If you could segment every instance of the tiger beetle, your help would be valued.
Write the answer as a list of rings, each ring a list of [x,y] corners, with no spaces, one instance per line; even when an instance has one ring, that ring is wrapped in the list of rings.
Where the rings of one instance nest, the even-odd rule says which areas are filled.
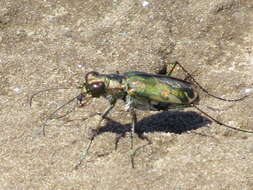
[[[101,74],[95,71],[89,72],[85,75],[85,82],[80,87],[81,93],[54,111],[47,120],[52,119],[52,117],[56,112],[69,103],[77,99],[80,104],[82,104],[83,100],[88,100],[92,98],[96,98],[103,97],[107,99],[110,105],[106,109],[100,116],[101,116],[96,128],[92,130],[92,134],[89,138],[89,142],[87,148],[81,154],[80,162],[75,167],[76,170],[85,158],[91,146],[94,139],[98,133],[101,127],[101,123],[107,116],[114,107],[118,99],[125,101],[125,110],[129,112],[132,118],[131,127],[131,149],[133,149],[133,136],[137,122],[136,109],[141,110],[164,111],[181,108],[193,107],[218,124],[225,127],[239,131],[250,133],[253,133],[253,131],[237,128],[226,124],[219,121],[197,107],[199,100],[199,96],[196,87],[200,88],[204,92],[208,95],[217,99],[230,102],[243,100],[247,95],[238,99],[225,99],[211,94],[199,84],[185,68],[179,62],[174,62],[170,72],[166,75],[166,70],[161,71],[162,74],[151,74],[143,72],[128,72],[121,74]],[[175,68],[177,64],[186,74],[186,79],[175,78],[170,75]],[[151,144],[151,141],[143,135],[139,136],[140,138],[144,139],[149,143],[136,149],[135,149],[131,155],[131,160],[132,168],[134,168],[134,157],[137,151],[147,145]],[[30,105],[32,102],[32,97],[43,91],[41,91],[31,96]],[[43,133],[45,136],[45,125],[43,125]],[[47,89],[46,91],[56,89]],[[190,81],[185,80],[190,78]]]

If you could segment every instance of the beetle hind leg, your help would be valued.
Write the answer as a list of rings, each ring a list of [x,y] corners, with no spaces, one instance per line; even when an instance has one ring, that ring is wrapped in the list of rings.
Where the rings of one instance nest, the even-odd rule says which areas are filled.
[[[158,74],[170,76],[172,75],[172,73],[176,67],[178,62],[175,61],[170,63],[165,63],[162,67],[158,72]],[[169,66],[167,65],[172,65],[169,71],[168,71],[167,67]]]

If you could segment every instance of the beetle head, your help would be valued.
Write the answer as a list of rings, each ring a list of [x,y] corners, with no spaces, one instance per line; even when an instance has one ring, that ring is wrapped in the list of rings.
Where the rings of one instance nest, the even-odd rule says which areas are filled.
[[[99,97],[105,93],[105,88],[106,90],[105,84],[103,80],[102,81],[100,76],[102,76],[97,72],[93,71],[88,73],[85,75],[85,82],[80,88],[82,89],[82,93],[80,95],[80,99],[82,94],[82,96],[89,94],[93,97]]]

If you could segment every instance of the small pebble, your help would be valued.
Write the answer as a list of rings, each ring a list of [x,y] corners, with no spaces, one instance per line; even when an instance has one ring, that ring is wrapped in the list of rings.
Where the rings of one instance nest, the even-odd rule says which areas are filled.
[[[143,7],[147,7],[150,3],[147,1],[143,1],[142,4]]]
[[[242,90],[241,89],[241,93],[245,94],[246,93],[251,93],[249,92],[253,91],[253,88],[247,88]]]
[[[18,93],[19,91],[20,93],[21,89],[17,87],[13,89],[14,91]]]

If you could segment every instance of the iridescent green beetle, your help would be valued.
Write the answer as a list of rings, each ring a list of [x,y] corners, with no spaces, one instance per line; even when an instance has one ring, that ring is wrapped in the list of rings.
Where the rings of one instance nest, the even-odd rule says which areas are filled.
[[[109,107],[103,112],[96,128],[92,130],[92,133],[90,137],[90,141],[86,149],[82,154],[79,162],[76,166],[76,168],[79,166],[87,154],[95,137],[98,133],[101,127],[101,123],[113,108],[118,100],[123,100],[125,103],[125,109],[130,112],[132,117],[131,134],[131,148],[133,148],[133,134],[135,130],[137,119],[135,111],[137,109],[142,110],[165,111],[171,109],[194,107],[212,120],[220,125],[236,130],[244,132],[253,133],[253,131],[237,128],[223,123],[215,119],[197,107],[199,100],[199,96],[195,88],[197,87],[212,97],[225,101],[238,101],[242,100],[247,96],[237,99],[224,99],[211,94],[200,85],[182,65],[175,61],[171,70],[168,75],[162,74],[150,74],[142,72],[129,72],[121,74],[101,74],[94,71],[90,72],[85,75],[85,82],[80,87],[81,93],[76,97],[72,99],[67,103],[63,105],[52,113],[47,120],[52,119],[52,117],[56,112],[69,103],[76,99],[81,103],[83,100],[87,100],[91,98],[105,97],[109,102]],[[193,82],[190,82],[169,76],[178,64],[181,68]],[[134,155],[140,147],[135,150],[131,156],[132,167],[134,167]],[[140,137],[148,141],[148,145],[152,143],[145,135]],[[30,102],[31,103],[34,96],[43,91],[40,91],[32,96]],[[43,134],[44,132],[45,124],[43,127]],[[55,89],[47,89],[46,91]]]
[[[135,131],[135,127],[137,120],[135,109],[143,110],[164,111],[171,109],[190,107],[194,107],[217,123],[226,127],[245,132],[252,132],[227,125],[213,118],[195,106],[199,101],[199,96],[195,88],[196,85],[209,95],[225,101],[238,101],[244,99],[246,96],[239,99],[230,100],[221,98],[210,94],[202,87],[195,80],[177,61],[170,72],[171,73],[175,66],[178,65],[187,73],[187,77],[189,77],[195,82],[195,86],[190,82],[169,76],[157,74],[150,74],[142,72],[129,72],[121,74],[100,74],[94,71],[87,73],[85,77],[85,83],[80,87],[81,93],[78,98],[80,102],[85,98],[91,97],[94,98],[103,97],[107,99],[110,105],[103,113],[96,129],[93,129],[90,138],[90,142],[85,152],[83,152],[80,162],[76,167],[80,165],[85,156],[88,152],[94,138],[101,127],[100,125],[103,120],[114,107],[118,99],[125,101],[125,109],[130,112],[132,117],[131,144],[131,148],[133,148],[133,134]],[[133,157],[134,157],[136,151],[131,155],[132,167],[134,167]],[[149,145],[152,142],[146,137],[142,136],[142,138],[147,140]]]
[[[116,101],[120,99],[126,102],[126,109],[127,111],[135,109],[146,110],[151,110],[155,111],[172,109],[173,108],[178,108],[187,107],[194,103],[198,100],[198,94],[194,89],[191,83],[164,75],[157,75],[140,72],[128,72],[121,75],[119,74],[110,74],[106,75],[95,72],[89,72],[86,76],[86,81],[82,88],[82,93],[83,97],[89,95],[93,97],[104,97],[110,102],[111,106],[115,105]]]

